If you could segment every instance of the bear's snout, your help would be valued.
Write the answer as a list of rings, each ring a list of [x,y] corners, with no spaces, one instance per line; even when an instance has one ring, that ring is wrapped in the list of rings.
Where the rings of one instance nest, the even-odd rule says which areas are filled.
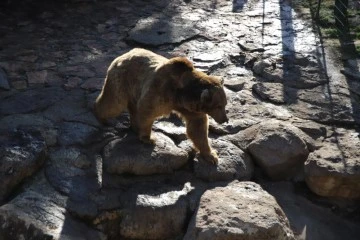
[[[226,114],[224,112],[223,114],[209,115],[212,116],[217,123],[221,124],[226,122],[226,124],[229,120]]]
[[[228,123],[229,120],[227,116],[226,115],[219,121],[216,122],[220,124],[224,123]]]

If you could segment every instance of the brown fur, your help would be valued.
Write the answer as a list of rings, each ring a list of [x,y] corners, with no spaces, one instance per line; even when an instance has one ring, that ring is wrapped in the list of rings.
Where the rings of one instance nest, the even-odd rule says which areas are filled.
[[[213,163],[217,163],[217,157],[216,152],[211,149],[208,142],[208,121],[207,114],[214,118],[218,123],[222,123],[228,120],[225,112],[226,98],[222,83],[219,78],[208,75],[195,69],[190,61],[183,57],[179,57],[168,59],[147,50],[136,48],[120,56],[113,61],[109,67],[103,88],[95,103],[95,115],[102,121],[118,116],[121,112],[128,110],[130,114],[131,127],[138,132],[139,138],[144,142],[154,142],[151,138],[151,130],[153,122],[159,117],[168,115],[173,111],[177,112],[185,121],[187,129],[187,135],[193,142],[195,147],[200,151],[200,155],[206,160]]]

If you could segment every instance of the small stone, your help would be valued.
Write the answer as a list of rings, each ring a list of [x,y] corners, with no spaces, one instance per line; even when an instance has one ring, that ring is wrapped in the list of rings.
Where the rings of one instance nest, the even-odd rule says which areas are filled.
[[[230,67],[232,68],[228,68],[226,74],[230,76],[248,76],[252,75],[251,71],[248,70],[243,67]]]
[[[225,79],[225,81],[224,86],[225,86],[231,90],[236,92],[240,91],[244,88],[245,82],[245,80],[238,78],[233,78],[229,79]]]
[[[52,61],[47,61],[40,63],[40,67],[43,68],[50,68],[56,66],[56,63]]]
[[[10,90],[10,86],[9,83],[8,78],[5,72],[1,67],[0,70],[0,87],[1,89]]]
[[[238,43],[241,48],[245,51],[254,52],[263,52],[266,50],[262,47],[260,46],[256,46],[255,44],[239,41],[241,42]]]
[[[107,24],[98,24],[97,26],[97,30],[99,33],[103,33],[105,31],[106,25]]]
[[[64,88],[67,90],[69,90],[78,86],[82,81],[82,79],[78,77],[70,77],[64,85]]]
[[[19,56],[18,59],[19,60],[21,61],[34,63],[38,58],[38,56],[36,55],[29,55],[27,56]]]
[[[223,60],[217,60],[219,61],[207,62],[194,62],[194,67],[199,70],[207,73],[212,69],[216,68],[222,65],[223,65]]]
[[[103,86],[104,82],[104,78],[90,78],[84,82],[81,86],[81,88],[88,90],[101,90]]]
[[[29,85],[36,84],[43,84],[47,82],[47,78],[48,74],[47,70],[44,70],[40,71],[28,72],[26,73]]]
[[[12,81],[12,83],[11,83],[13,87],[14,88],[18,90],[22,90],[27,88],[27,83],[24,79],[23,81]]]
[[[197,55],[194,56],[193,59],[195,61],[207,62],[211,62],[218,61],[223,59],[223,52],[213,52],[211,53],[201,53]]]
[[[139,20],[134,28],[130,30],[129,34],[128,39],[142,44],[153,45],[160,45],[168,43],[179,43],[185,40],[195,36],[201,32],[196,29],[194,25],[188,22],[185,24],[180,21],[166,21],[158,19],[151,17],[143,19]]]

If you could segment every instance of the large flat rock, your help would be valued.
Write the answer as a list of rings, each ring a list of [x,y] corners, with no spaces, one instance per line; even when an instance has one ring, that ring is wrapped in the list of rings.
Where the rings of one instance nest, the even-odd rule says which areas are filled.
[[[186,23],[180,19],[174,21],[170,19],[160,19],[151,17],[147,17],[138,21],[134,28],[130,30],[128,40],[131,40],[141,44],[152,45],[158,45],[175,43],[179,43],[185,40],[193,37],[199,34],[201,32],[197,29],[196,29],[192,23],[186,22]]]
[[[43,110],[55,103],[59,101],[63,98],[65,94],[61,88],[43,88],[41,89],[34,89],[17,94],[7,98],[1,100],[0,111],[0,115],[4,115],[26,113]]]
[[[156,140],[154,145],[142,143],[134,133],[131,132],[123,138],[112,141],[104,148],[104,163],[105,171],[118,174],[126,173],[130,173],[138,175],[146,175],[160,173],[170,173],[184,165],[188,160],[188,153],[174,144],[173,140],[161,133],[151,133]]]

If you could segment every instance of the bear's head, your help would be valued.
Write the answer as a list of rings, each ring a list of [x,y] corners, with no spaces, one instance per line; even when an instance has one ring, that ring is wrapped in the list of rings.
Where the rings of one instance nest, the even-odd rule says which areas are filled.
[[[176,100],[180,107],[185,109],[190,112],[205,113],[212,117],[219,124],[229,121],[226,115],[225,107],[227,103],[226,95],[223,86],[223,81],[221,78],[214,76],[210,76],[202,72],[195,69],[190,61],[185,58],[179,57],[168,60],[170,61],[166,65],[167,70],[172,80],[171,81],[172,86],[176,89]]]
[[[220,123],[228,122],[228,117],[227,117],[225,108],[227,103],[225,92],[223,88],[222,84],[219,85],[211,86],[210,87],[203,90],[202,90],[200,98],[201,110],[205,112],[214,119],[217,123],[222,124]]]

